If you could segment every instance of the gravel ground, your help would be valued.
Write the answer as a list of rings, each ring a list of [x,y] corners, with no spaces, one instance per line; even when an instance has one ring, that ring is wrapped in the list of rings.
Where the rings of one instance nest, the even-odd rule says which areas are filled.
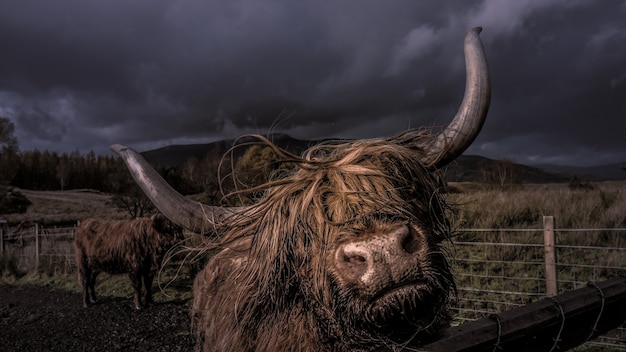
[[[0,351],[175,351],[193,351],[194,339],[190,332],[189,301],[173,301],[156,303],[140,311],[136,311],[132,306],[132,298],[100,297],[98,303],[88,308],[82,308],[80,293],[66,291],[37,286],[24,286],[0,285]]]

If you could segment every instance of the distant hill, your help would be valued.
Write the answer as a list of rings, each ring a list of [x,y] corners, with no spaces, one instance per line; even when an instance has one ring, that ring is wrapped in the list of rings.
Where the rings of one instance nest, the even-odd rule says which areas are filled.
[[[234,138],[205,144],[177,145],[172,145],[141,153],[150,163],[167,167],[181,167],[186,159],[194,157],[201,161],[207,155],[211,155],[211,157],[220,158],[232,148],[235,142]],[[296,139],[281,133],[276,133],[265,136],[275,144],[281,148],[298,155],[320,141],[309,141]],[[245,143],[259,143],[258,139],[251,137],[245,137],[237,139],[237,144],[242,146],[234,149],[233,154],[236,158],[244,154],[246,150]]]
[[[626,173],[621,167],[625,163],[590,167],[575,167],[550,165],[530,166],[519,164],[511,164],[511,173],[523,183],[543,183],[566,182],[574,176],[587,180],[599,181],[612,180],[626,180]],[[219,159],[232,148],[235,139],[228,139],[205,144],[177,145],[172,145],[141,153],[150,163],[163,166],[180,168],[186,159],[193,157],[201,160],[208,155],[213,158]],[[463,155],[445,168],[445,175],[448,181],[459,182],[468,182],[484,180],[484,170],[497,170],[500,161],[474,155]],[[303,152],[311,146],[321,142],[321,140],[302,140],[293,138],[286,134],[276,133],[267,136],[271,141],[281,148],[298,155]],[[252,137],[245,137],[237,140],[238,145],[244,145],[233,150],[233,154],[236,159],[244,154],[247,148],[245,144],[259,141]]]

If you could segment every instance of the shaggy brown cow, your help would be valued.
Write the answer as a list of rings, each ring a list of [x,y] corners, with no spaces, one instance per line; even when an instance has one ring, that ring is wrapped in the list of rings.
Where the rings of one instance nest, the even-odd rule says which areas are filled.
[[[121,274],[128,273],[134,289],[134,306],[139,310],[142,306],[141,297],[142,280],[145,287],[145,304],[150,303],[152,299],[152,282],[156,271],[160,268],[164,255],[177,243],[183,240],[182,228],[174,224],[162,215],[158,214],[152,217],[130,220],[112,221],[97,219],[86,219],[76,228],[74,244],[79,281],[83,289],[83,304],[86,308],[91,303],[95,303],[96,299],[94,287],[97,275],[102,272],[113,274]]]
[[[418,346],[434,338],[450,321],[448,306],[456,287],[440,244],[449,237],[450,228],[443,193],[444,184],[435,176],[435,171],[456,158],[471,144],[483,125],[490,100],[490,86],[484,52],[478,36],[480,28],[466,34],[465,51],[468,78],[463,103],[450,125],[436,136],[424,130],[410,130],[390,138],[329,143],[313,147],[301,157],[290,155],[266,142],[295,167],[292,171],[263,185],[264,194],[255,205],[238,208],[226,208],[204,205],[188,200],[170,187],[138,153],[125,146],[115,145],[111,148],[121,155],[136,181],[161,212],[177,224],[199,233],[211,233],[214,237],[209,249],[219,249],[195,280],[192,320],[197,339],[197,349],[208,351],[365,351]]]

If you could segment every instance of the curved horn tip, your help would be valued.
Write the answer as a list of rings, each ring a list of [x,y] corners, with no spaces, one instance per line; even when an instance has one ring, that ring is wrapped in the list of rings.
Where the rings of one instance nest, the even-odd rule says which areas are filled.
[[[118,153],[124,152],[128,149],[130,148],[126,146],[121,144],[114,144],[109,147],[113,152],[120,154]]]
[[[480,34],[482,32],[483,28],[479,26],[475,27],[474,27],[469,31],[470,33],[473,32],[477,34]]]
[[[434,138],[432,143],[426,151],[427,156],[421,159],[425,165],[435,168],[440,168],[446,165],[465,151],[471,144],[479,133],[486,118],[491,96],[489,76],[484,49],[478,33],[482,32],[482,27],[474,27],[467,32],[465,37],[464,48],[466,63],[466,87],[462,103],[457,113],[446,129]]]

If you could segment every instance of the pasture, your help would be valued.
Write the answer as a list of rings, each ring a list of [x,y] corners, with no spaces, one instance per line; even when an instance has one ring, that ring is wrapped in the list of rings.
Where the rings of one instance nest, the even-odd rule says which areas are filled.
[[[566,184],[519,185],[505,190],[488,188],[475,184],[452,184],[448,200],[456,211],[453,220],[453,242],[448,249],[459,291],[456,324],[536,301],[546,296],[546,287],[542,220],[544,216],[554,216],[555,221],[558,292],[584,287],[590,280],[595,282],[625,274],[626,267],[626,181],[594,183],[595,189],[572,189]],[[64,192],[40,192],[21,191],[34,203],[26,214],[2,216],[10,222],[34,221],[46,223],[71,223],[86,217],[94,216],[118,219],[125,215],[108,205],[108,195],[91,192],[68,191]],[[41,257],[37,269],[17,269],[10,257],[4,255],[0,263],[2,282],[43,284],[79,292],[73,259],[69,253],[66,257]],[[165,268],[159,280],[160,286],[167,286],[166,290],[155,290],[155,300],[186,299],[191,297],[189,269],[177,262]],[[133,292],[127,277],[103,275],[99,280],[98,291],[102,296],[129,297]],[[624,330],[617,330],[609,338],[581,348],[581,350],[600,350],[605,346],[626,350]]]
[[[554,223],[557,293],[584,287],[591,282],[597,282],[626,274],[626,206],[625,181],[596,183],[594,189],[572,189],[565,184],[525,185],[507,190],[482,189],[470,184],[451,185],[459,191],[450,195],[450,201],[456,205],[454,244],[450,249],[459,295],[456,319],[458,324],[538,301],[547,295],[547,284],[543,220],[543,216],[554,216]],[[588,350],[622,350],[626,349],[626,330],[619,329],[584,347]]]

